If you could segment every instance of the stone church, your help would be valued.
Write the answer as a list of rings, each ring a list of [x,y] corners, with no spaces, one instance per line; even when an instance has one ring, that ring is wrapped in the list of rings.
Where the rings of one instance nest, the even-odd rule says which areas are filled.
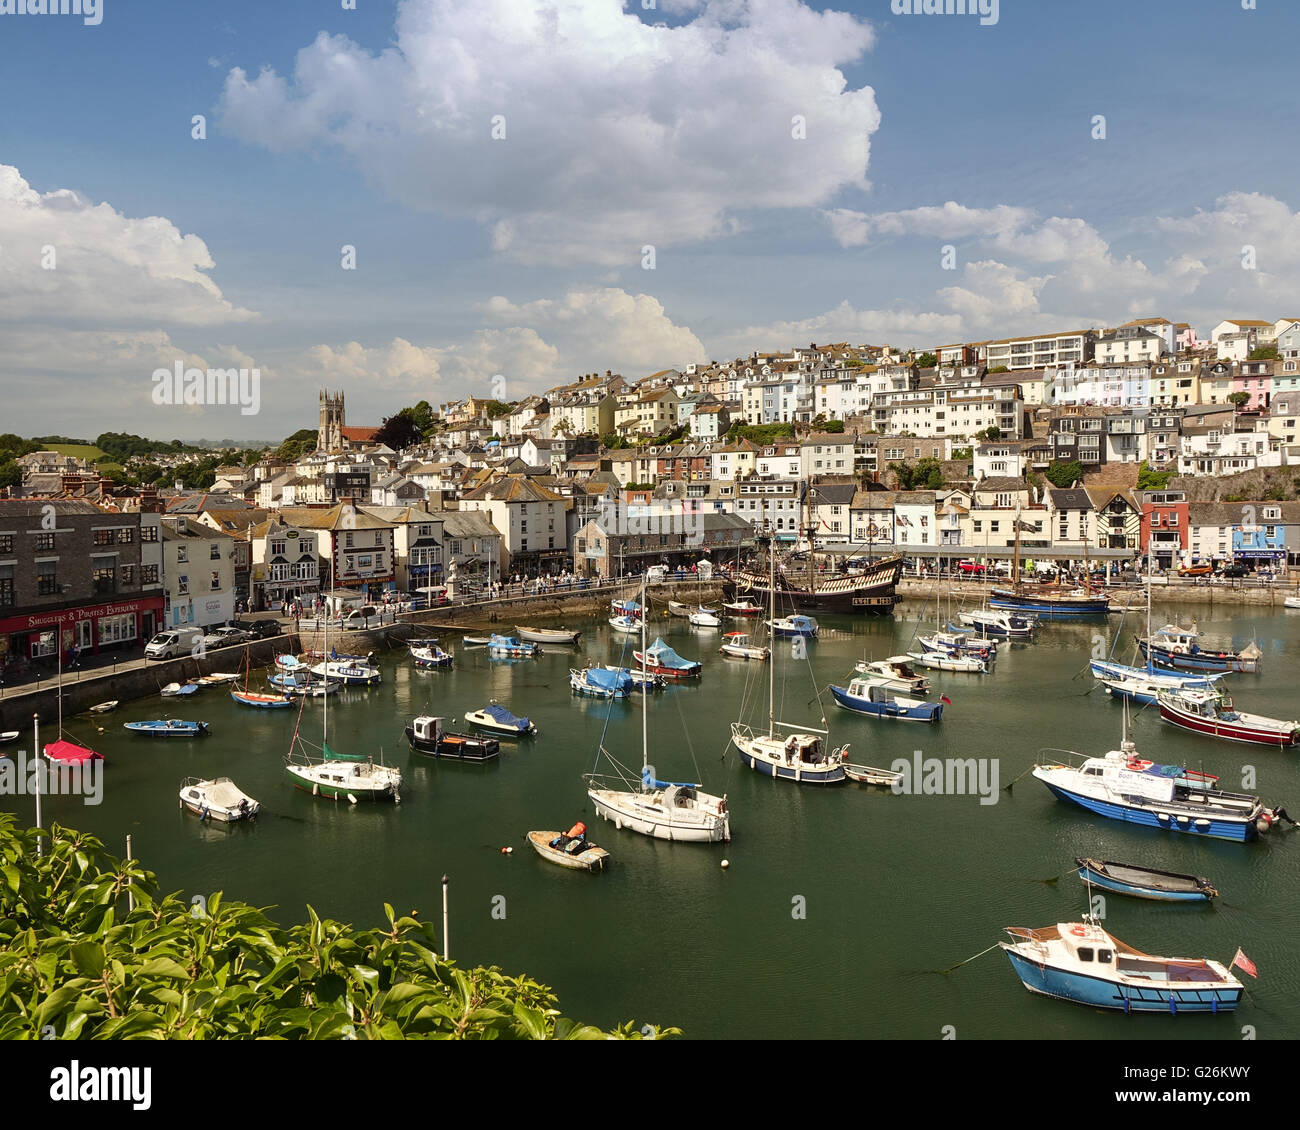
[[[344,394],[340,392],[335,395],[323,390],[319,394],[319,417],[318,450],[325,453],[336,453],[350,451],[374,442],[380,427],[346,426]]]

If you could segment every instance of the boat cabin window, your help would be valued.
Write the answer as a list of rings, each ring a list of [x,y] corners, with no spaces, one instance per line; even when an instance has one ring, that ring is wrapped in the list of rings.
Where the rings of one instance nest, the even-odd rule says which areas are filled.
[[[1113,951],[1106,949],[1099,949],[1097,952],[1097,959],[1098,963],[1107,964],[1112,963]]]
[[[1084,775],[1103,775],[1103,770],[1098,767],[1088,767],[1084,769]]]
[[[1077,951],[1077,956],[1081,962],[1092,962],[1094,959],[1094,949],[1091,947],[1079,947]]]

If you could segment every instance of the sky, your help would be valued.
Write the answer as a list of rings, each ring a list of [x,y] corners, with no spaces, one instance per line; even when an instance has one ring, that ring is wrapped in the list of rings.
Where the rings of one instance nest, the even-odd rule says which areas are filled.
[[[159,438],[273,440],[316,423],[320,388],[345,392],[349,424],[372,424],[421,398],[435,405],[473,393],[516,399],[596,370],[638,377],[659,369],[832,340],[915,347],[1116,324],[1149,314],[1192,323],[1203,337],[1222,318],[1300,316],[1300,220],[1289,74],[1300,29],[1300,4],[1282,0],[984,0],[985,15],[911,12],[911,0],[865,0],[826,6],[794,0],[101,0],[95,12],[37,15],[0,1],[0,432],[87,437],[122,430]],[[238,403],[176,403],[176,384],[155,377],[176,367],[249,369]]]

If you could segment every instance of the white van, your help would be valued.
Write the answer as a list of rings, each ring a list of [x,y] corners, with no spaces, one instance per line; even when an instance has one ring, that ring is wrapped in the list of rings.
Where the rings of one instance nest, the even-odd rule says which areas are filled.
[[[165,630],[156,635],[145,647],[144,656],[149,659],[165,659],[192,654],[195,642],[201,640],[204,635],[203,629],[193,626],[188,626]]]

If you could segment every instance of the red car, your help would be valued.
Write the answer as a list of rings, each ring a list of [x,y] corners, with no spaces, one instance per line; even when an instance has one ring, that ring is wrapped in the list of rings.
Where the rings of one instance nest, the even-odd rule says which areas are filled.
[[[968,559],[959,561],[957,565],[958,570],[964,573],[976,575],[987,573],[987,566]]]

